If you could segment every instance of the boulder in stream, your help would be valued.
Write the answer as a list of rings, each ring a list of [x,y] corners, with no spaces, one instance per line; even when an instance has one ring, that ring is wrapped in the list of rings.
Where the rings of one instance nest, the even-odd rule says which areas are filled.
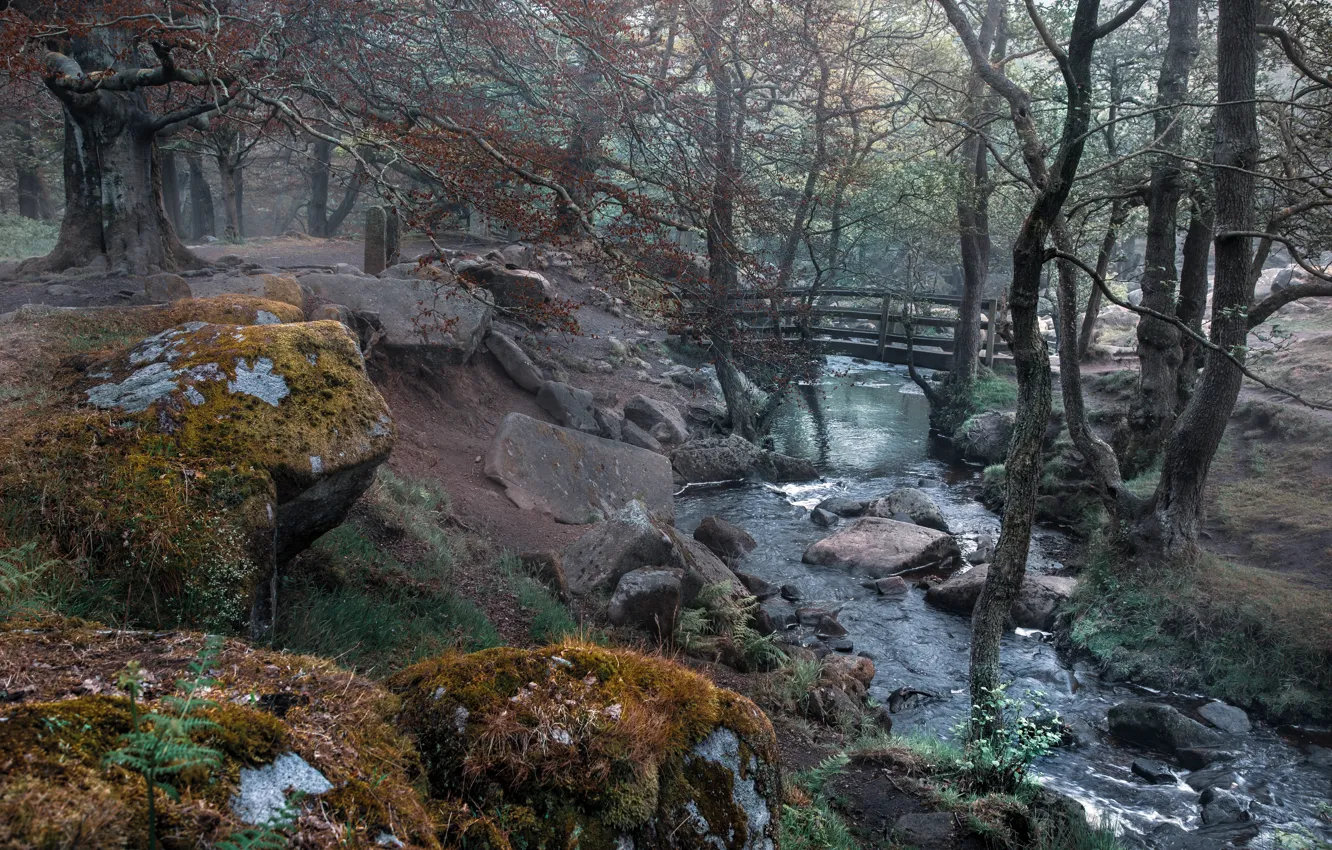
[[[838,497],[830,497],[822,501],[816,506],[816,510],[821,510],[840,517],[848,517],[852,518],[864,515],[868,504],[862,501]]]
[[[702,543],[718,556],[729,563],[737,562],[756,547],[757,543],[749,533],[741,527],[715,516],[708,516],[703,519],[693,534],[694,539]]]
[[[1024,579],[1010,613],[1010,620],[1018,627],[1048,631],[1052,629],[1057,612],[1076,589],[1076,580],[1069,577],[1029,574]],[[942,583],[930,587],[926,594],[926,601],[934,606],[957,613],[968,614],[973,610],[988,576],[988,566],[981,565],[955,574]]]
[[[894,491],[887,496],[872,500],[864,509],[864,515],[873,517],[896,518],[900,514],[906,515],[913,523],[947,533],[949,528],[945,519],[937,504],[924,492],[915,488],[901,488]]]
[[[951,535],[921,526],[875,517],[861,517],[830,536],[807,547],[802,556],[803,562],[816,565],[844,567],[878,578],[905,572],[925,565],[954,561],[960,557],[959,547]]]
[[[1229,734],[1246,734],[1251,731],[1252,726],[1247,714],[1243,710],[1225,703],[1218,700],[1214,700],[1198,708],[1198,714],[1211,725]]]
[[[1141,701],[1129,701],[1112,707],[1108,713],[1109,730],[1112,735],[1129,743],[1155,750],[1172,754],[1186,748],[1218,746],[1224,740],[1222,735],[1185,716],[1170,705]]]
[[[815,480],[820,477],[817,469],[808,461],[783,455],[762,449],[732,433],[725,437],[709,437],[691,440],[677,448],[671,458],[677,476],[685,483],[697,483],[736,480],[757,477],[774,482]]]

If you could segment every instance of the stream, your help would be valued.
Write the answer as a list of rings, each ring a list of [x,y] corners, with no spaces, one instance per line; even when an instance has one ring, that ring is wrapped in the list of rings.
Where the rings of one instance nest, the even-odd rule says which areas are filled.
[[[998,535],[999,518],[974,500],[981,470],[951,463],[930,453],[927,402],[906,376],[892,367],[855,365],[848,358],[830,358],[827,376],[816,386],[802,387],[798,404],[787,404],[773,430],[777,451],[814,460],[826,477],[815,483],[777,487],[760,483],[690,489],[677,497],[677,526],[690,533],[704,516],[717,515],[746,528],[760,544],[741,567],[775,585],[791,583],[801,590],[802,604],[836,608],[857,652],[868,652],[878,667],[870,695],[886,706],[890,694],[905,686],[935,697],[904,706],[894,714],[894,734],[916,732],[950,737],[968,708],[969,619],[925,605],[923,592],[913,587],[905,600],[882,597],[860,586],[863,575],[801,563],[803,548],[831,532],[812,524],[808,510],[827,496],[872,499],[904,486],[920,487],[938,504],[965,551],[980,534]],[[1129,835],[1144,835],[1168,821],[1191,830],[1199,827],[1199,795],[1183,781],[1188,772],[1173,766],[1181,780],[1175,785],[1149,785],[1129,771],[1132,760],[1145,757],[1169,763],[1169,758],[1118,745],[1105,733],[1108,708],[1129,699],[1166,701],[1186,712],[1204,701],[1201,696],[1159,693],[1130,685],[1102,682],[1089,666],[1066,667],[1057,657],[1049,635],[1024,630],[1007,635],[1001,654],[1012,697],[1033,692],[1071,726],[1078,741],[1039,760],[1035,771],[1041,784],[1081,802],[1091,818]],[[1303,829],[1327,840],[1332,832],[1317,814],[1332,796],[1332,766],[1325,751],[1311,755],[1294,729],[1279,730],[1256,723],[1252,732],[1226,746],[1238,756],[1226,765],[1240,776],[1241,790],[1264,834],[1249,846],[1267,846],[1277,830]],[[1061,556],[1071,545],[1061,532],[1041,528],[1034,534],[1028,570],[1039,573],[1062,569]]]

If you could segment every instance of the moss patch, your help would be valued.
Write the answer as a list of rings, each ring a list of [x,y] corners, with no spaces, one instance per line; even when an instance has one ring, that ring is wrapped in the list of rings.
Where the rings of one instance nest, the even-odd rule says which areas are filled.
[[[241,826],[228,807],[242,766],[268,763],[281,752],[294,751],[329,778],[335,789],[318,798],[317,816],[301,819],[298,847],[372,847],[384,831],[413,847],[436,848],[433,826],[415,787],[422,773],[414,748],[391,724],[399,700],[373,684],[322,659],[256,650],[240,642],[226,642],[213,674],[219,683],[203,695],[219,704],[204,715],[220,725],[199,741],[224,753],[224,767],[209,774],[180,777],[181,804],[171,804],[159,793],[164,819],[158,823],[165,847],[209,847]],[[118,633],[73,621],[26,622],[27,630],[0,630],[0,676],[9,689],[0,730],[0,846],[67,846],[79,835],[79,847],[146,847],[146,805],[142,779],[117,768],[102,767],[101,759],[129,728],[128,702],[110,684],[128,660],[138,660],[156,687],[148,693],[149,705],[180,678],[201,647],[204,636],[190,633]],[[98,695],[70,697],[93,689]]]
[[[432,795],[444,809],[486,813],[487,824],[467,819],[447,829],[446,841],[468,837],[490,847],[582,847],[591,850],[614,847],[624,834],[645,840],[675,812],[703,817],[727,848],[747,846],[748,816],[739,808],[732,788],[749,782],[771,801],[777,792],[775,737],[767,718],[748,700],[717,688],[706,679],[662,659],[571,642],[537,650],[502,648],[426,661],[393,676],[388,683],[403,699],[402,725],[414,735],[426,764]],[[716,732],[727,741],[727,729],[739,743],[740,776],[695,755],[695,749]],[[691,829],[681,829],[672,839],[659,835],[648,846],[691,847]]]

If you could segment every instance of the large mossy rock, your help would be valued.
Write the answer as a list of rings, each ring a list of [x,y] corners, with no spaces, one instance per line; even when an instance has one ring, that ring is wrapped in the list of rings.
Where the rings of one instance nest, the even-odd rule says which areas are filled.
[[[3,533],[14,540],[39,540],[57,554],[86,563],[84,580],[122,608],[96,614],[158,627],[187,624],[228,631],[248,621],[254,632],[265,632],[272,620],[275,569],[340,522],[392,449],[395,434],[386,404],[367,376],[355,339],[337,322],[242,325],[190,321],[86,366],[61,397],[0,440],[0,488],[11,511]],[[191,307],[187,300],[168,309]]]
[[[768,850],[775,848],[781,796],[775,736],[766,716],[750,701],[664,659],[578,644],[532,649],[502,648],[426,661],[393,676],[388,684],[404,701],[399,723],[414,736],[425,764],[442,838],[447,844],[497,850],[577,847],[581,850],[649,849]]]
[[[161,848],[213,847],[249,825],[233,800],[275,765],[305,764],[304,771],[322,777],[321,793],[309,795],[289,846],[374,848],[388,836],[407,848],[439,848],[430,817],[416,789],[423,769],[411,742],[391,724],[400,702],[377,685],[322,659],[258,650],[235,640],[223,644],[210,677],[217,681],[202,695],[216,704],[198,715],[219,725],[195,734],[195,743],[221,752],[221,764],[212,770],[194,769],[166,778],[180,795],[178,801],[159,790],[155,797]],[[178,680],[196,677],[187,667],[196,660],[205,638],[197,633],[125,632],[56,620],[23,623],[24,628],[0,629],[0,677],[7,683],[0,732],[0,847],[77,847],[95,850],[148,847],[145,784],[141,775],[104,764],[106,754],[122,745],[120,735],[131,730],[129,701],[117,686],[117,674],[133,659],[153,684],[139,710],[166,710],[160,699]]]

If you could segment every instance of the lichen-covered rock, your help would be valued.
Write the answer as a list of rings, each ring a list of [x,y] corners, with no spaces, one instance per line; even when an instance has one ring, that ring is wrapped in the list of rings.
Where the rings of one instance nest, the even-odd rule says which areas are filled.
[[[164,307],[150,308],[149,316],[153,325],[162,329],[193,322],[227,325],[271,325],[304,321],[304,315],[300,307],[278,301],[246,295],[221,295],[213,297],[188,299],[176,302]]]
[[[237,641],[227,641],[210,673],[217,682],[200,695],[216,704],[199,715],[219,725],[196,734],[195,743],[220,751],[222,762],[213,770],[191,769],[169,779],[180,800],[157,791],[158,830],[164,847],[212,847],[245,827],[260,810],[237,805],[239,799],[258,804],[253,777],[281,772],[287,782],[298,765],[305,764],[306,812],[291,837],[292,846],[374,848],[381,835],[390,835],[407,848],[439,848],[429,814],[415,788],[423,769],[411,742],[391,725],[399,700],[373,683],[321,659],[258,650]],[[152,685],[139,709],[162,710],[161,696],[171,693],[175,680],[195,678],[188,669],[205,642],[202,634],[113,631],[89,625],[51,620],[0,631],[0,675],[7,684],[0,747],[0,847],[79,847],[94,850],[148,847],[145,784],[140,775],[104,763],[105,754],[121,745],[120,735],[130,730],[129,701],[115,683],[128,660],[138,661]],[[241,795],[248,774],[252,793],[247,799]]]
[[[771,850],[775,848],[781,796],[775,739],[769,720],[750,701],[666,660],[579,644],[567,644],[534,650],[503,648],[425,661],[392,677],[388,685],[404,699],[400,723],[414,735],[424,761],[443,841],[492,850],[577,847],[592,850],[632,847],[642,850]]]
[[[73,398],[56,403],[0,442],[0,488],[18,520],[7,529],[19,539],[39,540],[61,555],[87,559],[88,580],[108,586],[127,608],[114,616],[154,626],[189,624],[229,630],[249,620],[252,630],[264,631],[272,620],[273,571],[341,520],[391,451],[394,435],[388,408],[368,377],[354,339],[336,322],[240,326],[193,321],[162,332],[85,368],[72,385]],[[169,309],[215,305],[189,300]]]

